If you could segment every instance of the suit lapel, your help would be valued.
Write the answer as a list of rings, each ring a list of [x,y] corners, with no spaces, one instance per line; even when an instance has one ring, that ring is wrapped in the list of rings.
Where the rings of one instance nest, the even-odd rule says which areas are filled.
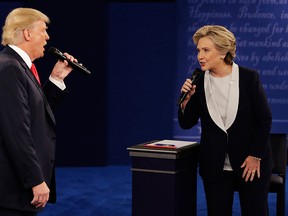
[[[205,95],[208,111],[212,119],[219,128],[221,128],[226,134],[226,131],[233,123],[236,117],[238,107],[239,97],[239,68],[237,64],[233,63],[231,81],[229,82],[230,86],[228,104],[228,109],[227,114],[226,125],[224,125],[223,121],[220,114],[215,98],[213,94],[209,76],[209,70],[205,71],[204,81],[204,85]]]
[[[209,76],[209,72],[208,69],[205,73],[204,80],[204,84],[205,94],[208,111],[212,119],[219,128],[226,132],[220,113],[213,94]]]
[[[225,124],[226,129],[230,128],[230,127],[233,123],[236,117],[237,112],[238,108],[239,100],[239,69],[238,65],[234,63],[232,69],[232,76],[230,82],[229,81],[230,87],[228,103],[227,113],[226,126]]]
[[[56,121],[52,110],[51,109],[51,108],[44,93],[42,88],[39,83],[35,77],[32,72],[24,62],[21,62],[22,65],[25,69],[25,71],[27,75],[32,81],[34,83],[43,99],[45,106],[46,110],[48,113],[50,117],[54,124],[56,124]]]
[[[28,67],[24,61],[13,49],[8,46],[6,46],[3,51],[3,52],[13,56],[15,58],[19,61],[22,66],[25,73],[32,82],[34,83],[43,99],[47,113],[48,113],[53,123],[56,124],[55,118],[50,106],[43,91],[42,87],[41,87],[31,71]]]

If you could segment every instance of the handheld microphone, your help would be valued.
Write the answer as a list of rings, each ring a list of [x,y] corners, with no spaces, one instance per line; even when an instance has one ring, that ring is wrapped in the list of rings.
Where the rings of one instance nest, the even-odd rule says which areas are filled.
[[[63,61],[66,60],[70,66],[74,69],[89,75],[92,73],[86,68],[82,65],[80,63],[71,61],[61,52],[56,48],[54,47],[50,47],[48,51],[48,53],[59,59]]]
[[[197,82],[202,72],[203,71],[198,68],[196,68],[193,72],[190,78],[192,82],[192,85],[195,85]],[[177,105],[180,106],[181,104],[185,99],[188,93],[189,92],[182,92],[177,102]]]

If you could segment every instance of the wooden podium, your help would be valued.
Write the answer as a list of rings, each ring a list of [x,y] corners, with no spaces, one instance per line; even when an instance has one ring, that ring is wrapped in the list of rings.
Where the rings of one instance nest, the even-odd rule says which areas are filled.
[[[167,148],[163,147],[152,147],[147,145],[159,141],[153,141],[133,146],[127,148],[132,159],[132,216],[159,216],[163,215],[168,216],[196,216],[197,212],[197,161],[198,143],[192,142],[178,146],[178,142],[182,142],[184,141],[168,140],[170,144]],[[177,147],[173,148],[169,147],[173,145],[174,141]]]

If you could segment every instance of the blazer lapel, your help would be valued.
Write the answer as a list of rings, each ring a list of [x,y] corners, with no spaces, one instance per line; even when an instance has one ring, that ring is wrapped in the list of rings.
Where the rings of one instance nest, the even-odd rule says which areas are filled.
[[[237,64],[233,63],[232,70],[232,74],[230,82],[229,81],[230,86],[229,97],[228,101],[227,116],[225,128],[228,129],[233,123],[236,117],[237,111],[238,111],[239,97],[239,67]]]
[[[204,87],[206,100],[208,111],[212,119],[219,128],[226,132],[221,116],[219,111],[213,94],[209,76],[209,70],[205,71],[204,80]]]
[[[230,85],[227,112],[226,126],[223,122],[215,99],[215,98],[213,94],[209,76],[210,76],[209,71],[209,70],[205,71],[204,82],[205,95],[208,111],[212,119],[219,128],[226,132],[226,131],[233,123],[236,117],[237,112],[238,108],[239,98],[239,68],[237,64],[233,63],[231,79],[229,83]]]

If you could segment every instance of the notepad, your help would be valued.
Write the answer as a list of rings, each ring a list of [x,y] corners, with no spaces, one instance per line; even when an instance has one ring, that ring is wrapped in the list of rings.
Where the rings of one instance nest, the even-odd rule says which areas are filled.
[[[173,140],[159,140],[161,141],[157,141],[152,143],[145,144],[145,146],[159,148],[167,148],[174,149],[197,143],[198,142],[190,141]]]

